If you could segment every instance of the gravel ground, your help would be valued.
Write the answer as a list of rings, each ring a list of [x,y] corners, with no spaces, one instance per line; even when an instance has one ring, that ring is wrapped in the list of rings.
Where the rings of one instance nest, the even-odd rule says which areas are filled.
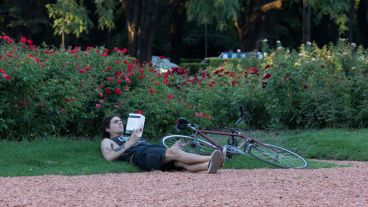
[[[0,177],[0,206],[161,206],[263,206],[330,206],[334,207],[351,206],[368,206],[368,162],[343,162],[351,167],[320,169],[307,169],[303,170],[283,169],[231,170],[226,169],[222,170],[217,174],[211,175],[204,173],[172,172],[154,172],[132,173],[111,174],[80,176],[58,176],[6,177]]]

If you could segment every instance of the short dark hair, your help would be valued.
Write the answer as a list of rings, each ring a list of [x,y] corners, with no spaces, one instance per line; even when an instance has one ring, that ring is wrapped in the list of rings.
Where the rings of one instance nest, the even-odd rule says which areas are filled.
[[[110,127],[110,122],[113,117],[120,117],[117,115],[108,115],[110,116],[106,116],[103,120],[101,124],[101,133],[104,139],[105,138],[110,137],[110,135],[106,130],[106,128]]]

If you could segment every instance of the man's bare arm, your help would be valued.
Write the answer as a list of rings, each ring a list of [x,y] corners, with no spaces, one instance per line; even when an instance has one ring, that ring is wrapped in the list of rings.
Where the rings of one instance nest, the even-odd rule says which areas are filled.
[[[110,161],[117,159],[120,156],[131,146],[128,142],[124,144],[121,146],[119,146],[111,140],[106,138],[101,143],[101,151],[103,156],[105,160]]]
[[[111,161],[116,159],[120,156],[129,148],[136,143],[139,139],[138,135],[136,134],[139,132],[135,131],[134,131],[131,136],[129,140],[125,143],[123,145],[119,146],[114,142],[112,140],[105,138],[101,143],[101,151],[103,156],[105,160]]]
[[[121,151],[125,149],[124,145],[122,146],[120,146],[116,148],[113,148],[113,151],[117,152]]]

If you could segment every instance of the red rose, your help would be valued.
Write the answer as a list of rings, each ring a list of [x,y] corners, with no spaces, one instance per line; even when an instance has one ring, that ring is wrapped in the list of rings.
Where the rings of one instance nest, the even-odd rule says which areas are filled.
[[[129,77],[125,77],[125,80],[126,84],[130,84],[131,82],[130,78]]]
[[[258,75],[259,74],[259,70],[255,67],[249,67],[247,70],[248,73],[253,74],[257,74]]]
[[[107,94],[111,94],[112,92],[113,91],[109,88],[105,88],[105,93]]]
[[[195,115],[195,116],[199,118],[203,118],[204,116],[204,114],[199,112],[200,113],[196,112]]]
[[[173,99],[173,96],[170,92],[167,97],[169,99]]]
[[[26,37],[21,36],[23,37],[21,37],[21,42],[24,43],[28,42],[27,41]]]
[[[11,78],[8,74],[4,73],[2,75],[6,80],[10,80]]]
[[[121,95],[121,89],[119,88],[115,88],[115,94],[120,95]]]
[[[271,74],[267,73],[263,76],[263,80],[264,80],[268,79],[272,77]]]

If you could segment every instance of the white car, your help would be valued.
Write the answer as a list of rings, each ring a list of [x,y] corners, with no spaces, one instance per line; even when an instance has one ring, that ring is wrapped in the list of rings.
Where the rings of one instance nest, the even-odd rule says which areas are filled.
[[[262,59],[263,58],[263,54],[260,52],[223,52],[218,56],[221,58],[225,59],[242,58],[246,58],[250,56],[254,56],[258,58],[258,59]]]
[[[152,56],[152,63],[153,67],[157,69],[158,70],[163,73],[168,71],[169,70],[173,68],[178,68],[180,67],[176,64],[171,62],[169,59],[160,57],[161,56]]]

